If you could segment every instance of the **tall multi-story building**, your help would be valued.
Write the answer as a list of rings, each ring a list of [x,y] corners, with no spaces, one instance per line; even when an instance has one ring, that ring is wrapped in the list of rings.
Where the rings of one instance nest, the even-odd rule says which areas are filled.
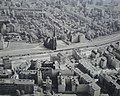
[[[70,33],[70,42],[75,43],[79,43],[77,42],[84,43],[85,41],[85,35],[81,33],[74,34]]]
[[[110,76],[106,74],[102,73],[101,73],[99,77],[99,83],[101,88],[102,86],[103,90],[104,90],[109,94],[111,95],[109,96],[119,96],[120,94],[120,85],[119,80],[120,79],[116,80]]]
[[[33,94],[34,90],[34,80],[24,79],[0,79],[0,94],[14,94],[15,96],[15,94],[18,89],[20,92],[24,91],[26,95],[27,94]]]
[[[41,85],[42,79],[42,75],[41,70],[23,70],[25,71],[21,71],[19,74],[19,78],[22,79],[28,79],[36,81],[35,82],[35,84]]]
[[[78,76],[66,76],[60,75],[57,77],[58,81],[58,92],[63,93],[73,93],[71,94],[76,93],[82,94],[80,93],[88,94],[86,96],[88,96],[89,93],[90,96],[100,96],[100,92],[101,88],[95,83],[93,81],[91,77],[88,76],[90,75],[85,74],[84,75],[80,77]],[[82,79],[79,79],[80,78]]]

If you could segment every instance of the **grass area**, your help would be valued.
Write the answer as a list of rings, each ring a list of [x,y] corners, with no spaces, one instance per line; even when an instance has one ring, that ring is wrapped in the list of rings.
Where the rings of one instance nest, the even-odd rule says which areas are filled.
[[[31,44],[23,42],[10,42],[9,45],[5,50],[11,50],[22,49],[33,48],[39,46],[39,44]]]

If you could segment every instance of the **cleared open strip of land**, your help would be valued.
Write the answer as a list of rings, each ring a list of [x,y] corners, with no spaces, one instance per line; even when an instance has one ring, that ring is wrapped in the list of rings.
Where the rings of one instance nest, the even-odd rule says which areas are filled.
[[[44,48],[39,47],[35,48],[22,49],[10,50],[1,50],[0,53],[0,57],[6,56],[15,57],[24,56],[35,55],[40,54],[38,55],[43,54],[58,52],[64,51],[71,50],[75,48],[83,48],[81,49],[85,48],[98,47],[100,47],[101,46],[110,44],[114,42],[120,41],[120,34],[113,34],[115,35],[105,36],[104,37],[99,39],[95,39],[92,41],[88,41],[84,43],[75,43],[68,46],[67,45],[63,47],[59,48],[56,50],[51,50]]]

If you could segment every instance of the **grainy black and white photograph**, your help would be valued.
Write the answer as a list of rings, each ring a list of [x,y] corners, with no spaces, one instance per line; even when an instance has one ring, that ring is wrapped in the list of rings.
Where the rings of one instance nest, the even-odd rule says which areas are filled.
[[[120,0],[0,0],[0,96],[120,96]]]

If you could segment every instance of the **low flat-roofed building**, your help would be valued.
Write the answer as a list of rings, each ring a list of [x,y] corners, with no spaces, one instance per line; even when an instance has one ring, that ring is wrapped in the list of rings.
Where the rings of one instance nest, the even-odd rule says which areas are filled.
[[[81,59],[82,57],[80,50],[75,50],[75,48],[72,52],[72,56],[77,60]]]
[[[120,42],[116,42],[112,44],[114,48],[114,49],[118,50],[120,47]]]
[[[31,64],[29,63],[31,62],[24,61],[26,62],[22,62],[16,69],[18,71],[28,70],[29,69]]]
[[[66,60],[66,58],[65,54],[61,53],[59,53],[57,54],[58,60],[58,62],[61,64],[65,64]]]
[[[91,58],[98,58],[100,55],[100,53],[95,50],[92,50],[91,53]]]
[[[100,55],[101,57],[103,55],[106,49],[104,48],[99,47],[101,48],[97,49],[97,51]]]

